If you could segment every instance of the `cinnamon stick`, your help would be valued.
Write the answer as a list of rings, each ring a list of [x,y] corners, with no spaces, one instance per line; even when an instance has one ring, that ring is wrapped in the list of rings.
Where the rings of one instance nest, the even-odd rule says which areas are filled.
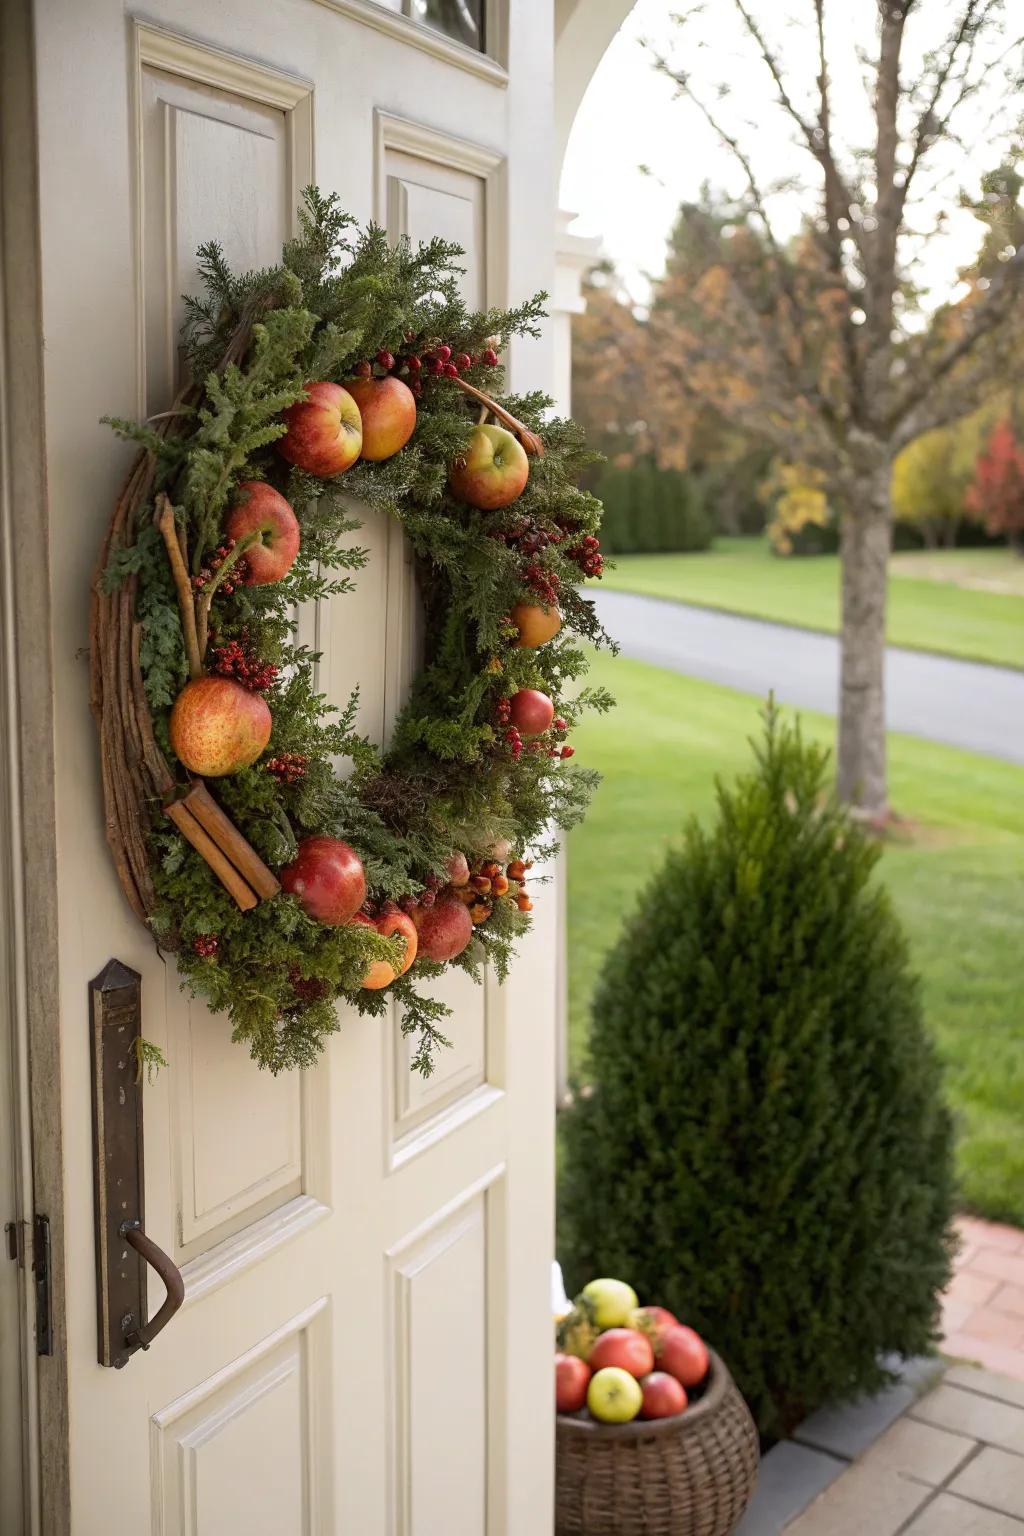
[[[185,806],[222,852],[240,873],[260,899],[269,899],[281,889],[279,881],[209,792],[203,780],[194,780],[190,790],[179,803]]]
[[[234,866],[199,823],[183,800],[171,801],[164,808],[165,814],[172,820],[189,843],[203,858],[242,911],[252,910],[258,903],[258,897]]]
[[[178,536],[172,506],[166,494],[162,492],[156,497],[156,518],[157,526],[163,537],[176,588],[190,676],[194,680],[203,674],[201,654],[198,640],[195,607],[191,585]]]
[[[542,439],[514,417],[491,397],[460,377],[450,380],[462,391],[486,407],[504,426],[518,437],[527,454],[538,457],[543,457],[544,447]]]

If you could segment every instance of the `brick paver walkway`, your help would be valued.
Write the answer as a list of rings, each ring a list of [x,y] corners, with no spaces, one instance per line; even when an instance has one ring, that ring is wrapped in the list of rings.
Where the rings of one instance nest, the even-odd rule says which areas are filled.
[[[963,1216],[957,1222],[962,1244],[953,1280],[945,1296],[943,1309],[944,1353],[978,1363],[988,1369],[1024,1381],[1024,1231]]]

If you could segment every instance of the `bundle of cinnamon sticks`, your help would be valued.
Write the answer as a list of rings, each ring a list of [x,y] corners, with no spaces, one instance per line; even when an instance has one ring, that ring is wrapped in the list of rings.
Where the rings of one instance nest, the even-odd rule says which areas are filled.
[[[163,810],[190,844],[203,858],[242,911],[251,910],[262,900],[272,897],[280,890],[280,882],[210,794],[202,780],[194,780],[187,794],[166,804]]]

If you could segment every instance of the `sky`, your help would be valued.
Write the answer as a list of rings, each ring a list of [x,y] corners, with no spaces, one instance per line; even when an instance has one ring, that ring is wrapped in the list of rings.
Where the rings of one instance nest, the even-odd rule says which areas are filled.
[[[643,38],[685,68],[713,103],[718,83],[728,80],[731,94],[715,108],[730,119],[764,183],[801,169],[805,157],[794,149],[791,124],[773,104],[771,80],[762,61],[741,40],[728,0],[713,0],[696,24],[682,32],[671,21],[669,0],[639,0],[597,70],[578,113],[564,164],[559,205],[579,215],[573,233],[598,236],[635,299],[642,304],[649,291],[648,277],[663,269],[665,239],[681,200],[695,198],[704,180],[737,194],[743,183],[732,156],[690,103],[674,99],[675,83],[653,71],[651,52],[640,45]],[[948,219],[943,236],[906,252],[919,260],[914,274],[925,290],[925,309],[956,296],[957,269],[969,262],[977,249],[980,227],[971,214],[956,207],[960,183],[975,189],[979,175],[1000,158],[988,122],[992,97],[963,109],[964,150],[948,152],[935,163],[935,186],[921,212],[931,222],[940,209]],[[871,45],[874,37],[863,21],[875,11],[867,0],[838,0],[829,10],[829,58],[835,126],[856,143],[869,139],[870,119],[857,54],[858,44]],[[755,0],[755,13],[770,20],[772,39],[791,62],[790,79],[812,86],[817,65],[815,32],[805,24],[811,6],[778,0]],[[939,41],[959,0],[930,0],[917,27],[907,35],[907,78],[920,71],[924,48]],[[795,194],[779,193],[771,208],[783,235],[797,228],[802,200]]]

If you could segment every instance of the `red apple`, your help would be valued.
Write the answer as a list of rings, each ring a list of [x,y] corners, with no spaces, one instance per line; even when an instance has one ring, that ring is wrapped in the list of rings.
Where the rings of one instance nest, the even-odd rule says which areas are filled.
[[[578,1357],[556,1352],[555,1359],[556,1389],[556,1411],[562,1413],[573,1413],[579,1411],[585,1404],[591,1373],[590,1367]]]
[[[706,1346],[694,1330],[684,1325],[668,1328],[662,1339],[659,1354],[659,1364],[663,1370],[673,1376],[685,1387],[696,1387],[707,1374],[709,1358]]]
[[[464,853],[457,850],[451,856],[447,863],[448,882],[455,887],[463,887],[469,883],[470,873],[468,862]]]
[[[284,497],[264,482],[250,481],[241,483],[238,489],[240,499],[233,508],[225,522],[225,532],[231,539],[238,541],[254,533],[259,537],[245,547],[244,556],[247,573],[246,584],[253,585],[273,583],[281,579],[288,571],[296,558],[300,544],[299,524],[291,507]]]
[[[366,899],[366,883],[362,862],[350,845],[341,840],[326,836],[311,836],[302,841],[292,862],[281,871],[281,883],[284,890],[295,897],[309,916],[330,926],[340,926],[350,921]]]
[[[472,506],[482,510],[496,510],[506,507],[516,500],[526,486],[529,474],[529,463],[524,448],[513,434],[498,426],[489,424],[477,426],[466,450],[454,464],[449,475],[449,487],[455,495]]]
[[[415,428],[417,415],[415,396],[402,380],[390,375],[383,378],[359,378],[347,382],[345,387],[359,407],[362,424],[362,459],[380,461],[393,456],[407,443]]]
[[[321,478],[333,476],[350,467],[359,456],[362,443],[362,425],[358,405],[345,388],[327,381],[316,381],[306,385],[306,398],[287,408],[282,415],[288,431],[276,444],[278,451],[288,462]]]
[[[625,1370],[638,1379],[650,1373],[654,1367],[654,1354],[650,1342],[643,1334],[631,1329],[616,1327],[601,1333],[590,1352],[588,1362],[592,1372],[612,1366]]]
[[[183,765],[192,772],[208,777],[222,777],[238,772],[254,763],[268,744],[272,727],[271,711],[262,696],[248,690],[234,679],[220,676],[203,676],[188,683],[177,698],[171,712],[169,730],[172,749]]]
[[[628,1326],[645,1334],[651,1341],[657,1359],[661,1345],[661,1341],[668,1329],[679,1326],[679,1320],[669,1311],[662,1307],[653,1305],[637,1308],[629,1317]]]
[[[686,1391],[680,1382],[673,1376],[661,1371],[654,1371],[640,1380],[643,1398],[639,1417],[643,1419],[658,1419],[673,1416],[684,1411],[688,1402]]]
[[[374,920],[358,911],[351,922],[372,927],[385,938],[399,932],[405,940],[404,959],[397,973],[389,962],[380,960],[372,962],[360,985],[367,990],[381,990],[409,969],[415,960],[418,946],[418,933],[411,919],[402,912],[388,912]]]
[[[466,948],[473,934],[473,922],[467,906],[456,897],[442,896],[430,907],[416,909],[416,924],[418,931],[420,956],[436,962],[446,962],[454,958]]]
[[[541,734],[551,726],[554,716],[554,706],[552,700],[543,692],[533,689],[521,689],[512,696],[510,703],[510,721],[524,737],[532,737]]]

